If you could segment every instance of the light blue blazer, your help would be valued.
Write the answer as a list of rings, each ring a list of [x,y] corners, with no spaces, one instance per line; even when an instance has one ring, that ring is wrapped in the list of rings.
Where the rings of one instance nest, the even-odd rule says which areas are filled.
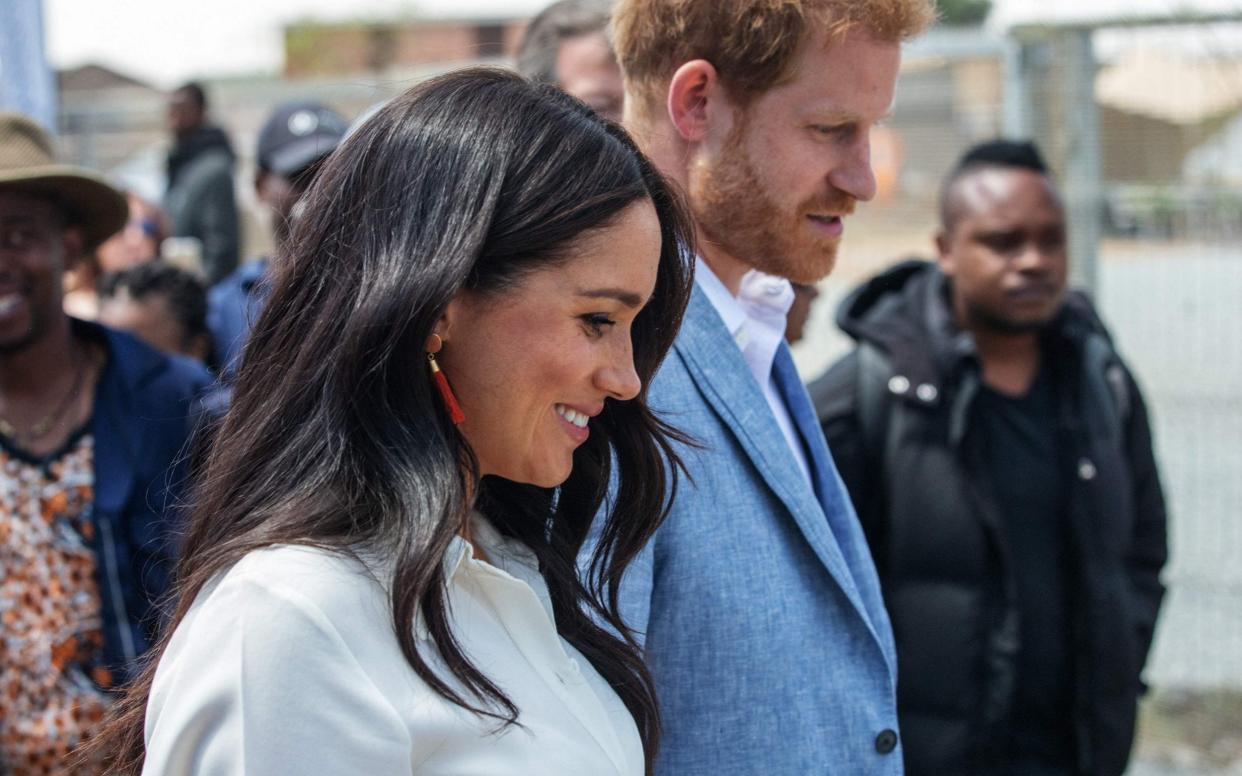
[[[741,353],[708,299],[696,286],[676,345],[651,385],[650,404],[670,423],[690,433],[705,448],[679,450],[694,482],[683,481],[670,517],[627,573],[621,594],[624,617],[639,633],[659,692],[664,734],[656,769],[661,776],[774,776],[902,774],[901,748],[892,748],[896,727],[894,639],[862,531],[800,382],[793,380],[803,405],[789,410],[802,438],[816,485],[809,485]],[[790,359],[784,344],[777,358]]]

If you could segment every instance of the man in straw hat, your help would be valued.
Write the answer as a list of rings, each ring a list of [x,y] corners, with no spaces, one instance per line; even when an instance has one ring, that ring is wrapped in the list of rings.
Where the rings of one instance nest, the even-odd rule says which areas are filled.
[[[62,308],[62,273],[126,223],[126,199],[94,173],[55,163],[50,138],[25,115],[0,112],[0,623],[0,772],[54,772],[101,718],[108,703],[108,689],[123,681],[153,637],[158,618],[152,603],[166,588],[170,550],[168,509],[185,474],[176,463],[189,435],[193,402],[210,380],[205,370],[189,361],[161,355],[127,335],[68,318]]]

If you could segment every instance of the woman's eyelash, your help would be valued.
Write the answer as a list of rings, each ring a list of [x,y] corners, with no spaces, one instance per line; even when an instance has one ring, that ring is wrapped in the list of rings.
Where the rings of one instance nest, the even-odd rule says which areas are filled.
[[[605,314],[592,313],[581,316],[581,319],[591,334],[598,336],[603,334],[605,327],[609,327],[615,325],[615,321]]]

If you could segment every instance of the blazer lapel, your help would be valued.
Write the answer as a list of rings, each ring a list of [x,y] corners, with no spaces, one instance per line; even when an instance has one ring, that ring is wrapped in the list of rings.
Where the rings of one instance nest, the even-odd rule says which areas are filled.
[[[774,364],[774,375],[794,425],[803,443],[813,478],[816,493],[838,545],[852,569],[862,568],[864,559],[859,557],[860,546],[856,529],[857,517],[852,503],[836,468],[817,418],[813,405],[797,371],[787,345],[782,343],[777,352]]]
[[[740,352],[709,299],[695,286],[675,348],[707,402],[731,432],[768,486],[784,505],[820,560],[864,619],[870,626],[870,620],[848,565],[819,500],[804,478],[760,388],[746,367]],[[820,462],[814,450],[810,450],[808,464],[817,468]],[[818,480],[825,474],[821,471],[814,475]]]

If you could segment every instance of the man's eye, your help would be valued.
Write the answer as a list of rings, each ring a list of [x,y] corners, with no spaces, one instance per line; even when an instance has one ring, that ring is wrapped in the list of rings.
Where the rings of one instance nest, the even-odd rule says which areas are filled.
[[[817,135],[824,138],[837,138],[847,142],[851,140],[855,135],[856,125],[852,124],[843,124],[841,125],[813,125],[812,130]]]
[[[985,236],[982,240],[983,244],[995,251],[1003,253],[1011,252],[1017,249],[1022,243],[1022,236],[1015,234],[1006,234],[995,234]]]

